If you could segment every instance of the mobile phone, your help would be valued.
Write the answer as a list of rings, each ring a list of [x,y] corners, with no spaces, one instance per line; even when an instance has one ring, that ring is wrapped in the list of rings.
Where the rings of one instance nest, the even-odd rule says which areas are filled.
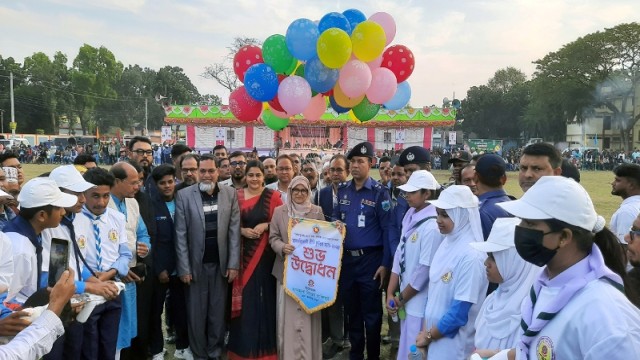
[[[50,255],[49,269],[48,280],[48,286],[53,287],[60,278],[63,272],[68,268],[69,264],[69,241],[56,238],[52,238],[51,242]]]

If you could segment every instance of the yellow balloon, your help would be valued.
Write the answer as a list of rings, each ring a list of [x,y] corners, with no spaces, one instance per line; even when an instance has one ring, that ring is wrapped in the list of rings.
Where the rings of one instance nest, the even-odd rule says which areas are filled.
[[[352,46],[350,37],[346,32],[338,28],[331,28],[324,31],[319,37],[317,41],[317,53],[320,60],[325,66],[332,69],[336,69],[340,68],[350,59],[352,51]]]
[[[375,22],[371,21],[363,21],[356,26],[352,33],[351,38],[353,52],[357,58],[365,62],[369,62],[374,60],[383,53],[386,42],[386,35],[382,26]]]
[[[360,96],[355,98],[351,98],[344,94],[337,83],[336,84],[333,90],[333,94],[335,102],[340,106],[346,108],[351,108],[359,104],[363,99],[365,95]]]

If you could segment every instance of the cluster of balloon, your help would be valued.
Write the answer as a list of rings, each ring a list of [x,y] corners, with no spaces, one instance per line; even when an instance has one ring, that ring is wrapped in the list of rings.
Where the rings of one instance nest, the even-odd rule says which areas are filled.
[[[362,122],[372,119],[382,106],[390,110],[399,110],[410,101],[411,89],[407,79],[414,70],[415,60],[410,49],[403,45],[390,45],[396,34],[396,23],[390,14],[383,12],[376,13],[367,18],[360,10],[350,9],[342,13],[332,12],[325,15],[317,22],[304,18],[293,21],[289,26],[285,35],[275,34],[268,37],[261,47],[253,45],[244,46],[235,55],[233,68],[237,78],[245,84],[232,92],[229,101],[230,109],[236,118],[242,121],[254,121],[260,117],[270,129],[280,130],[287,126],[290,117],[301,113],[309,121],[319,120],[329,106],[338,113],[349,112],[350,117]]]

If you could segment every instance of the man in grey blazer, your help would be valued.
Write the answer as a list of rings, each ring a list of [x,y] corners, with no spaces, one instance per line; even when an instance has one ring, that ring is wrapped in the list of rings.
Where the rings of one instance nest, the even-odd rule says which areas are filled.
[[[236,192],[233,188],[217,183],[218,177],[217,165],[214,157],[208,154],[201,157],[198,168],[200,182],[180,190],[177,195],[175,217],[177,265],[178,276],[187,287],[186,297],[190,346],[195,359],[216,359],[221,358],[225,331],[225,303],[227,296],[227,286],[237,277],[240,264],[240,213]]]

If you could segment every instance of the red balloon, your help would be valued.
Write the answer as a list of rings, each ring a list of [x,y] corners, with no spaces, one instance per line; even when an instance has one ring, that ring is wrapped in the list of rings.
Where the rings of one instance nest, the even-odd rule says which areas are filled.
[[[238,120],[247,122],[256,120],[260,115],[262,111],[262,103],[252,98],[246,91],[245,86],[240,86],[231,93],[229,99],[229,107],[231,112]]]
[[[253,45],[246,45],[241,48],[237,52],[234,57],[233,69],[235,74],[242,83],[244,80],[244,75],[247,69],[251,66],[258,63],[263,63],[262,51],[260,47]]]
[[[405,45],[393,45],[385,50],[383,54],[382,62],[381,66],[390,69],[396,77],[398,83],[404,82],[413,72],[415,65],[415,59],[412,52]]]

